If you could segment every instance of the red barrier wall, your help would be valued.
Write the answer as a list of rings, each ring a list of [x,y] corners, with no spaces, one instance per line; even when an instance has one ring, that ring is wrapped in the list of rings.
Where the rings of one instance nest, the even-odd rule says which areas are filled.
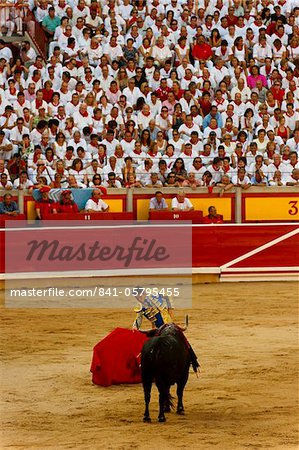
[[[202,273],[208,272],[214,269],[224,272],[242,271],[247,272],[260,270],[264,271],[268,270],[274,272],[287,271],[294,272],[298,272],[299,250],[299,226],[291,224],[276,224],[274,225],[193,225],[192,229],[193,247],[193,269]],[[0,273],[5,273],[5,233],[11,232],[3,229],[0,232]]]
[[[271,259],[271,263],[281,266],[294,266],[298,265],[299,257],[299,229],[297,225],[288,225],[285,224],[281,225],[221,225],[193,226],[193,267],[220,267],[229,263],[236,258],[242,257],[249,252],[255,251],[260,247],[266,244],[268,245],[268,253],[272,254]],[[287,239],[284,238],[288,233],[297,230],[297,234]],[[264,262],[260,260],[261,264],[266,267],[270,264],[268,256]],[[277,239],[282,240],[278,250],[278,244],[270,244]],[[274,255],[276,259],[274,262]]]

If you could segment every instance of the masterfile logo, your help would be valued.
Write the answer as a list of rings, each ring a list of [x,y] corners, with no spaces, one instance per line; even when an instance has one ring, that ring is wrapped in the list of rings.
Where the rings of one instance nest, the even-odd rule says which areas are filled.
[[[27,261],[34,259],[41,261],[48,259],[52,261],[71,261],[90,262],[94,261],[103,262],[118,261],[123,262],[124,267],[130,267],[133,261],[135,260],[142,264],[143,261],[153,261],[157,262],[164,261],[170,258],[167,248],[163,245],[158,245],[156,239],[152,238],[151,240],[140,237],[135,237],[132,242],[127,242],[122,245],[112,243],[109,245],[106,244],[102,245],[100,241],[96,240],[91,245],[84,242],[79,244],[67,245],[61,245],[60,241],[56,239],[51,241],[34,239],[28,243],[29,251],[26,258]]]
[[[6,273],[47,272],[87,270],[114,270],[129,269],[133,270],[152,269],[192,269],[192,227],[184,223],[172,226],[168,223],[155,225],[131,223],[94,225],[71,222],[55,222],[45,222],[42,226],[35,227],[29,226],[25,223],[23,228],[6,229]]]

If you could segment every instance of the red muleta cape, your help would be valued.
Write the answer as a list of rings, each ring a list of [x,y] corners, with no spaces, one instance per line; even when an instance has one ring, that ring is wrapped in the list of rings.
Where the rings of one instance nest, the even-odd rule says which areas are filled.
[[[144,343],[149,338],[143,333],[123,328],[116,328],[95,346],[93,350],[93,357],[90,370],[92,373],[92,382],[97,385],[106,386],[125,383],[130,384],[141,382],[140,359],[140,353]]]

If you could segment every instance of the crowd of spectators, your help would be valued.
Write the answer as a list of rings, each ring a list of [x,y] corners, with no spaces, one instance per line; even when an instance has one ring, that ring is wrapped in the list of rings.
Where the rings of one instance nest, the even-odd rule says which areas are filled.
[[[47,62],[37,54],[28,41],[21,42],[19,57],[14,58],[4,38],[0,39],[0,189],[70,188],[174,187],[220,186],[222,194],[235,185],[246,189],[254,185],[283,186],[299,185],[299,1],[295,0],[114,0],[103,1],[78,0],[40,0],[28,2],[32,12],[44,31],[48,44]]]

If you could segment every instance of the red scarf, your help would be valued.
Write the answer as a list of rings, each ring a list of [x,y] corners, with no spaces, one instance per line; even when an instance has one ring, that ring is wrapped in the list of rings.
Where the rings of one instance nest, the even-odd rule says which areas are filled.
[[[40,153],[38,154],[39,156],[37,156],[36,152],[33,157],[33,162],[36,163],[39,158],[40,160]]]
[[[98,160],[100,164],[104,164],[105,163],[106,155],[102,156],[99,156],[98,154]]]
[[[271,72],[272,68],[270,67],[265,67],[266,74],[269,75]]]
[[[272,158],[275,153],[274,151],[269,151],[268,149],[267,154],[269,158]]]

